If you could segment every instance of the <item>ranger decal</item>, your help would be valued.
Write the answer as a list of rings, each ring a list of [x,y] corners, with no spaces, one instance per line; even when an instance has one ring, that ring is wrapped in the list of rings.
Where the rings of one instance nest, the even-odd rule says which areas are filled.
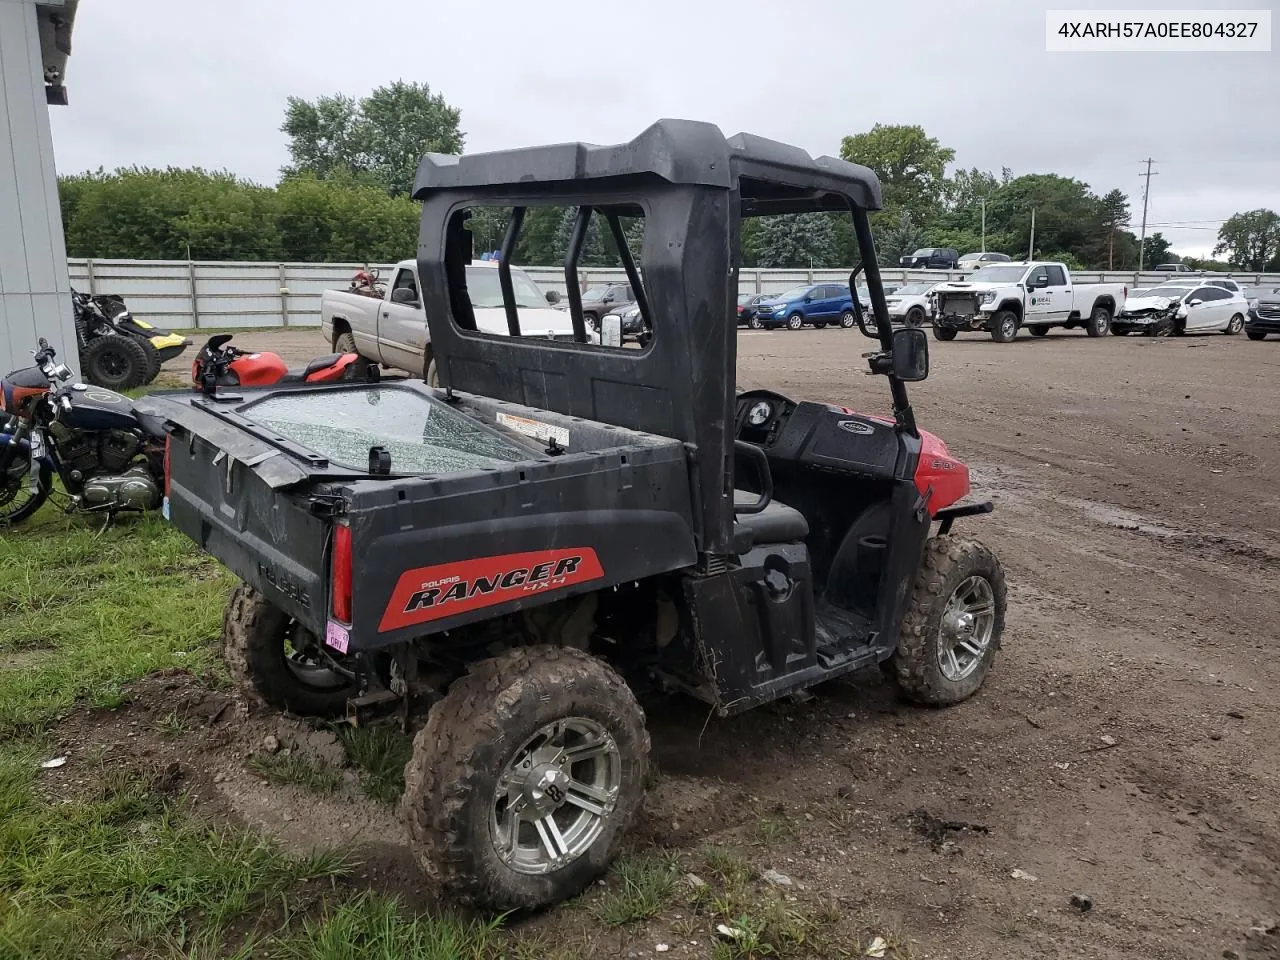
[[[427,622],[600,578],[605,574],[593,548],[577,547],[478,558],[412,569],[401,575],[380,622],[379,631],[384,632]]]

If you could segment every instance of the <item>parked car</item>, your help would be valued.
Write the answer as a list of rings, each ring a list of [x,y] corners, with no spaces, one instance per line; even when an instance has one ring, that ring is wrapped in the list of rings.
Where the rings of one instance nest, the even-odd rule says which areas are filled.
[[[1249,291],[1246,301],[1248,309],[1245,326],[1246,334],[1250,340],[1262,340],[1269,334],[1280,334],[1280,287],[1272,288],[1256,288]]]
[[[922,248],[915,251],[910,255],[902,257],[900,261],[901,267],[951,270],[956,268],[959,257],[957,250],[949,248]]]
[[[328,290],[321,293],[321,331],[336,353],[358,353],[368,360],[424,378],[430,385],[438,385],[439,381],[419,289],[416,260],[400,261],[383,300],[345,290]],[[516,303],[525,335],[564,339],[573,338],[571,313],[551,308],[560,298],[557,290],[544,294],[527,274],[513,265],[511,275]],[[491,261],[475,261],[466,267],[466,280],[479,331],[503,336],[509,333],[499,280],[498,263]]]
[[[996,252],[979,252],[966,254],[959,258],[956,268],[960,270],[975,270],[991,263],[1012,262],[1012,258],[1008,255]]]
[[[1187,273],[1192,272],[1190,267],[1182,263],[1165,263],[1156,266],[1153,268],[1155,272]]]
[[[614,312],[621,308],[627,308],[635,304],[635,298],[629,283],[604,283],[590,285],[581,293],[584,321],[589,329],[598,331],[600,317],[607,313]]]
[[[938,312],[933,321],[935,337],[940,340],[953,340],[959,331],[986,330],[996,342],[1011,342],[1024,325],[1033,336],[1043,336],[1053,327],[1073,328],[1082,326],[1090,337],[1106,336],[1116,310],[1125,303],[1128,288],[1118,283],[1084,284],[1074,282],[1067,267],[1059,262],[1032,261],[1025,263],[996,264],[982,268],[963,280],[942,282],[934,290]]]
[[[824,283],[796,287],[783,293],[763,298],[756,306],[757,316],[763,326],[777,326],[785,324],[789,329],[797,330],[808,324],[822,329],[829,323],[837,323],[844,328],[852,328],[856,323],[849,286],[842,284]]]
[[[901,322],[914,326],[921,326],[932,316],[933,308],[930,295],[938,284],[934,282],[921,282],[907,284],[898,288],[885,299],[892,322]]]
[[[614,315],[619,317],[621,334],[624,340],[628,338],[636,339],[643,344],[648,341],[648,328],[643,318],[638,303],[632,303],[614,308],[606,313],[606,317]]]
[[[1112,325],[1113,334],[1122,335],[1137,331],[1154,336],[1180,335],[1184,333],[1217,332],[1234,335],[1244,329],[1248,305],[1241,295],[1208,283],[1191,284],[1169,283],[1145,291],[1145,297],[1128,297]]]
[[[764,325],[758,316],[757,307],[762,300],[770,298],[768,294],[739,295],[737,303],[737,325],[745,324],[752,329],[761,329]]]

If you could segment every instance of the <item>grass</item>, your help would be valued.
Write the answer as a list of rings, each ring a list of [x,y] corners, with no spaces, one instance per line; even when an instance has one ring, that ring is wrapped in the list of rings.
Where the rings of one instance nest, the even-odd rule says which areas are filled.
[[[7,908],[0,912],[0,956],[41,960],[65,957],[68,944],[77,943],[78,957],[96,960],[165,940],[171,949],[193,945],[199,935],[216,936],[234,920],[260,910],[302,882],[339,877],[347,867],[337,855],[321,853],[302,859],[287,857],[273,845],[244,832],[204,826],[187,815],[180,800],[164,793],[149,776],[112,766],[99,771],[94,789],[74,803],[48,802],[39,795],[37,752],[9,747],[0,754],[0,895]]]
[[[277,754],[255,753],[249,762],[247,767],[272,784],[288,786],[293,784],[318,794],[327,794],[335,792],[342,783],[342,770],[319,758],[308,757],[297,753]]]
[[[391,805],[399,799],[404,789],[404,768],[412,752],[412,739],[397,729],[390,727],[342,727],[339,734],[349,759],[360,771],[362,789],[370,798]]]
[[[214,663],[212,639],[220,632],[220,619],[233,579],[214,561],[196,552],[188,540],[156,515],[121,518],[99,535],[99,521],[86,516],[67,516],[48,504],[26,526],[0,530],[0,662],[23,650],[39,652],[24,659],[20,668],[0,668],[0,739],[37,731],[78,700],[97,706],[119,705],[123,684],[156,670],[178,666],[200,674]]]
[[[647,853],[622,857],[615,863],[607,882],[606,891],[592,909],[594,917],[606,925],[615,926],[637,922],[655,916],[671,899],[675,891],[679,868],[679,861],[671,854],[660,852]]]

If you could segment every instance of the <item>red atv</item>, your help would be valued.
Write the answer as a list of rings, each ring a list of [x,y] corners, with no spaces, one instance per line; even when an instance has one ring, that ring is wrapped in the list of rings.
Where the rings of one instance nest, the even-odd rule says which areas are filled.
[[[337,353],[317,357],[300,370],[290,370],[280,356],[272,352],[246,352],[230,345],[232,334],[220,334],[212,337],[194,358],[192,368],[192,381],[195,386],[204,389],[228,386],[256,387],[287,383],[331,383],[346,380],[377,382],[380,369],[355,353]]]

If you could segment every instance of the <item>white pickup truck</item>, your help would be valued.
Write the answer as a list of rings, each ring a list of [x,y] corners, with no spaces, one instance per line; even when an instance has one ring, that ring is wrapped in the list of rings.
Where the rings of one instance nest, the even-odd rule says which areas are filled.
[[[398,263],[383,298],[335,289],[321,294],[321,330],[335,352],[354,352],[371,361],[421,377],[432,386],[440,385],[430,343],[430,333],[420,296],[416,260],[405,260]],[[527,274],[513,266],[510,274],[523,335],[569,339],[573,336],[571,313],[551,307],[560,300],[558,290],[544,294]],[[509,334],[496,261],[476,261],[466,267],[467,288],[473,307],[479,332],[503,335]],[[587,335],[598,342],[598,334]]]
[[[1112,318],[1125,301],[1128,289],[1121,283],[1074,284],[1068,268],[1060,262],[1032,262],[995,264],[981,268],[962,281],[942,282],[933,289],[932,296],[936,299],[933,326],[935,337],[940,340],[953,340],[959,331],[987,330],[995,342],[1011,342],[1023,326],[1034,336],[1044,336],[1051,327],[1083,327],[1090,338],[1108,335]]]

